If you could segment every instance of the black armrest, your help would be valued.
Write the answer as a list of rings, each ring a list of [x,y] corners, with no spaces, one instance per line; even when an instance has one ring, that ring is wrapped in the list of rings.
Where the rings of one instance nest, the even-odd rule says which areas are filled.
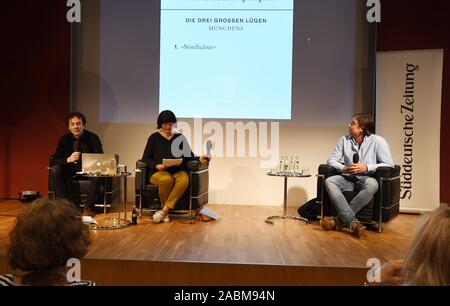
[[[396,164],[394,168],[388,167],[381,167],[377,169],[374,175],[375,178],[379,184],[380,191],[375,195],[375,203],[376,205],[381,202],[382,207],[389,207],[396,204],[400,201],[400,177],[401,167]]]
[[[147,163],[142,160],[138,160],[136,163],[136,170],[137,170],[135,174],[136,175],[135,180],[135,188],[137,193],[144,189],[145,180],[147,179],[147,175],[148,171]]]
[[[190,175],[191,179],[190,183],[191,189],[191,196],[198,202],[197,204],[198,208],[208,202],[208,196],[207,194],[209,189],[209,173],[208,169],[209,165],[208,163],[202,164],[199,161],[195,160],[187,163],[188,172],[192,175]]]
[[[324,175],[325,177],[325,179],[332,176],[339,174],[337,170],[333,167],[325,164],[323,164],[319,166],[319,170],[318,171],[319,175]]]
[[[146,162],[142,160],[138,160],[136,163],[136,165],[137,169],[141,169],[139,170],[145,169],[147,168],[147,164]]]
[[[400,175],[400,166],[396,165],[395,166],[394,168],[388,167],[379,167],[376,171],[374,175],[374,177],[378,180],[380,180],[382,178],[392,178],[396,177]]]
[[[203,164],[196,160],[192,160],[194,161],[190,161],[187,163],[187,167],[189,171],[195,171],[193,172],[206,170],[209,168],[209,164],[207,163]]]
[[[326,201],[325,197],[327,197],[324,188],[324,183],[327,178],[338,174],[338,171],[333,167],[326,164],[323,164],[319,166],[318,173],[319,174],[317,182],[317,197],[319,202],[325,205],[324,201]]]

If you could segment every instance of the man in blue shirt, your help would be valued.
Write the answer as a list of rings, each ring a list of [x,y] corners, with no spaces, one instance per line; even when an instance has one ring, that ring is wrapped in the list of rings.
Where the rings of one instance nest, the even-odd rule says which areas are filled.
[[[384,138],[374,134],[374,119],[372,115],[364,114],[358,114],[353,117],[352,121],[348,126],[349,134],[341,138],[328,160],[327,164],[338,170],[341,174],[330,177],[325,181],[325,187],[329,195],[331,201],[336,208],[338,215],[336,218],[330,217],[326,217],[321,221],[322,227],[326,230],[330,230],[338,228],[349,228],[356,236],[360,237],[361,233],[365,228],[356,218],[356,214],[367,205],[378,190],[378,181],[369,175],[374,173],[378,167],[394,167],[393,161],[388,144]],[[346,191],[356,191],[359,193],[348,203],[343,193]],[[355,164],[353,159],[356,153],[359,157],[359,162]]]

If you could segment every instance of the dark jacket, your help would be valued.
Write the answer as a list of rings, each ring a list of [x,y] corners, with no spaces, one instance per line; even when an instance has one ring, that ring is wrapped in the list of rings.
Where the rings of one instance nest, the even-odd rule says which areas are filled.
[[[155,167],[163,162],[163,159],[174,159],[183,158],[183,164],[177,167],[169,167],[168,172],[172,174],[182,170],[186,170],[187,164],[190,160],[198,160],[199,158],[194,155],[186,138],[181,134],[175,134],[170,141],[164,137],[158,132],[156,132],[149,137],[147,143],[142,159],[147,164],[148,170],[152,173],[156,171]],[[178,152],[172,152],[172,144],[174,147]]]
[[[55,152],[53,158],[53,165],[63,165],[67,164],[67,158],[71,156],[75,151],[74,144],[77,140],[72,133],[68,133],[61,137],[59,141]],[[94,133],[87,130],[84,130],[82,135],[79,140],[79,148],[82,153],[103,153],[102,144],[99,137]]]

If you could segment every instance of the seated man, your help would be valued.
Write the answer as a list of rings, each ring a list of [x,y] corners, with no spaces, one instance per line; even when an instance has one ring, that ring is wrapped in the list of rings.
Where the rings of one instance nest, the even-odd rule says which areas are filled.
[[[68,198],[70,194],[70,179],[77,175],[75,174],[81,171],[81,153],[103,153],[101,141],[97,135],[85,129],[86,121],[85,116],[77,112],[67,114],[66,120],[70,132],[60,138],[54,156],[52,171],[55,183],[55,196],[58,198]],[[95,216],[94,209],[95,202],[98,197],[100,183],[98,179],[92,178],[90,182],[89,190],[85,206],[85,215]]]
[[[341,138],[328,160],[327,164],[343,174],[330,177],[325,181],[325,187],[329,195],[331,201],[336,208],[338,216],[338,218],[326,217],[321,221],[322,227],[326,230],[330,230],[338,228],[349,228],[356,236],[360,237],[361,233],[365,228],[356,218],[356,214],[366,206],[368,205],[379,187],[377,181],[369,175],[374,173],[378,167],[394,167],[389,147],[384,138],[374,134],[374,127],[375,125],[373,116],[366,114],[358,114],[353,117],[352,122],[348,126],[349,135]],[[355,190],[359,193],[348,203],[342,192]],[[358,154],[358,163],[353,163],[355,154]],[[344,165],[340,162],[343,158]]]

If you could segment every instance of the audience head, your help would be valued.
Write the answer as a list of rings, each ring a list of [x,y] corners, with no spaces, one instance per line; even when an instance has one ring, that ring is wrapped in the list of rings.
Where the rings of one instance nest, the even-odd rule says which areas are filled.
[[[442,207],[434,211],[423,216],[421,222],[405,260],[403,267],[403,275],[406,285],[421,286],[446,286],[450,285],[450,207]]]
[[[8,253],[9,261],[11,268],[20,270],[26,272],[31,272],[44,273],[51,270],[65,267],[69,259],[73,258],[82,259],[86,253],[90,244],[90,236],[88,227],[82,223],[81,216],[79,212],[73,204],[64,200],[51,200],[42,198],[35,201],[19,215],[15,226],[10,235],[11,242]]]

